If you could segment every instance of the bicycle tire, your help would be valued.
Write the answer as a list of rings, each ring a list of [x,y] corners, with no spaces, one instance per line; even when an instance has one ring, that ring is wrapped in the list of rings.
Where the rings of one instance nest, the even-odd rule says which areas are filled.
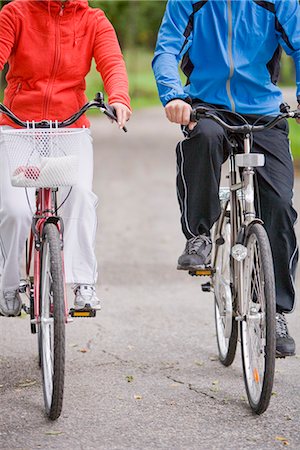
[[[213,281],[215,294],[214,299],[215,321],[217,343],[220,362],[225,366],[230,366],[234,360],[236,351],[238,336],[238,324],[234,316],[234,299],[232,289],[232,279],[231,272],[232,268],[230,252],[231,248],[230,227],[230,220],[225,216],[220,231],[221,241],[216,249],[215,264],[214,262],[215,270]],[[218,244],[215,241],[215,246]]]
[[[49,223],[44,225],[43,236],[43,240],[41,248],[40,311],[40,333],[41,361],[45,410],[50,420],[56,420],[61,414],[63,399],[65,364],[65,330],[64,285],[63,272],[62,267],[61,244],[58,230],[55,224]]]
[[[243,371],[247,395],[250,406],[256,414],[262,414],[268,407],[272,393],[275,368],[275,355],[276,349],[275,326],[276,301],[273,262],[269,240],[265,229],[261,224],[256,223],[249,226],[246,232],[245,246],[247,247],[247,255],[243,263],[244,293],[245,309],[246,314],[240,325]]]

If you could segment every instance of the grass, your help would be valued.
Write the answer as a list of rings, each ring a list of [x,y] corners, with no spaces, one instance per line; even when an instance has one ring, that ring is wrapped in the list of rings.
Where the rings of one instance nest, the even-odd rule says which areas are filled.
[[[300,159],[300,124],[297,124],[295,120],[290,118],[289,122],[290,132],[289,136],[291,141],[291,146],[292,152],[294,159]]]

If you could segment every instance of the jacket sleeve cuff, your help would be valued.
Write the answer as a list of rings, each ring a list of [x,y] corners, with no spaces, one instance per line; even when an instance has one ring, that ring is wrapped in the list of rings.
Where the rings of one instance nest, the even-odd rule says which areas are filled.
[[[162,97],[161,96],[161,100],[164,107],[165,106],[170,102],[173,100],[178,99],[185,101],[190,104],[191,104],[191,100],[189,96],[186,93],[180,94],[174,92]]]
[[[190,105],[192,105],[192,99],[189,97],[175,97],[173,98],[166,102],[167,103],[163,106],[165,106],[170,102],[174,100],[182,100],[189,104]]]

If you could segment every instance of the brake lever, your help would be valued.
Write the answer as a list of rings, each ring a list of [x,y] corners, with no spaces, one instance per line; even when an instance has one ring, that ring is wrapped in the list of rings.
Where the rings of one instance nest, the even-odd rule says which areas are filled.
[[[105,104],[104,111],[103,111],[106,116],[118,123],[118,121],[115,108],[109,105]],[[122,127],[123,131],[126,132],[128,131],[126,127]]]
[[[112,120],[118,123],[118,121],[115,108],[109,105],[104,102],[104,97],[102,92],[98,92],[95,97],[94,101],[98,104],[99,108],[101,108],[103,113]],[[127,132],[128,131],[126,127],[125,126],[122,128],[124,132]]]

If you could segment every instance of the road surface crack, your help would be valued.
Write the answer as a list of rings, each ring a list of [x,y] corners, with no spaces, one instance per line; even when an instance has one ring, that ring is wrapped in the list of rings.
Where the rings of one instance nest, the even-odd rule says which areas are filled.
[[[103,349],[102,350],[103,353],[112,357],[115,358],[115,359],[123,364],[126,364],[133,363],[132,361],[126,360],[113,353],[107,351]]]
[[[214,400],[218,400],[219,399],[215,396],[206,392],[207,391],[203,391],[196,388],[190,383],[185,383],[184,381],[178,380],[169,375],[165,378],[167,378],[175,383],[181,384],[185,386],[190,390],[200,395],[202,395],[209,398]]]

